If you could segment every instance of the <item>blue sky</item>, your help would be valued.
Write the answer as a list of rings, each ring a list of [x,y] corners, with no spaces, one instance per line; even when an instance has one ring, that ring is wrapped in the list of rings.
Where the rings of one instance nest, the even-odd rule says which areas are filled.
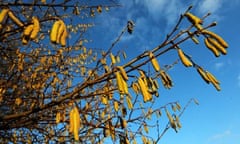
[[[200,77],[194,68],[186,68],[180,63],[173,68],[169,72],[174,82],[174,87],[170,90],[160,90],[159,104],[163,104],[172,100],[179,100],[182,105],[186,104],[189,99],[193,97],[199,99],[200,106],[191,105],[186,111],[181,119],[183,127],[177,134],[171,130],[164,136],[160,142],[162,144],[168,143],[175,144],[191,143],[194,144],[235,144],[240,142],[240,115],[238,111],[240,108],[240,51],[239,43],[240,35],[239,19],[240,7],[240,0],[203,0],[199,1],[195,0],[188,1],[174,0],[123,0],[119,2],[124,6],[117,8],[112,8],[109,13],[104,13],[93,19],[96,27],[91,30],[86,35],[94,40],[88,45],[94,47],[108,48],[125,25],[129,19],[133,20],[136,25],[135,29],[132,35],[124,35],[121,41],[116,47],[113,52],[115,52],[121,49],[125,50],[129,60],[145,50],[153,48],[161,43],[167,33],[171,30],[181,13],[185,11],[189,5],[193,5],[192,13],[201,17],[210,11],[213,14],[204,22],[208,24],[216,20],[219,24],[211,30],[222,36],[229,44],[228,53],[226,56],[222,56],[215,58],[211,52],[203,45],[203,40],[198,47],[190,42],[182,45],[184,51],[192,56],[197,63],[216,76],[221,82],[221,91],[219,92],[211,85],[207,85]],[[158,59],[160,64],[170,64],[178,57],[172,52]]]

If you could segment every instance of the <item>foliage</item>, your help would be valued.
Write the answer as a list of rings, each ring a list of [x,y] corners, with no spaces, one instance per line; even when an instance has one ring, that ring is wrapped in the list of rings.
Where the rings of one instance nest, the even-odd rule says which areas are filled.
[[[103,140],[124,143],[136,143],[137,139],[145,143],[157,143],[168,129],[172,128],[177,132],[181,127],[180,118],[187,106],[193,101],[198,102],[192,98],[184,108],[177,102],[169,102],[162,106],[152,107],[158,101],[160,81],[165,88],[170,89],[174,85],[167,70],[181,61],[184,66],[194,68],[207,83],[212,83],[216,89],[220,91],[220,83],[213,75],[198,64],[180,48],[180,44],[191,38],[198,45],[198,37],[203,36],[206,47],[213,52],[216,57],[226,53],[227,43],[219,36],[207,29],[217,24],[203,25],[203,21],[209,14],[200,18],[190,13],[191,7],[180,17],[176,25],[163,42],[153,49],[144,52],[121,66],[119,61],[126,58],[126,53],[120,50],[115,55],[112,51],[123,35],[134,33],[135,22],[129,20],[116,40],[112,43],[111,47],[105,50],[93,49],[85,47],[84,33],[94,25],[89,22],[89,17],[93,17],[104,12],[108,12],[110,8],[122,6],[113,1],[90,2],[82,3],[75,0],[70,0],[59,3],[54,1],[48,2],[43,0],[31,3],[21,2],[4,2],[0,5],[1,9],[0,26],[0,55],[1,59],[0,78],[0,141],[4,143],[10,142],[35,143],[60,143],[67,142],[96,143],[103,143]],[[157,58],[170,51],[175,51],[180,58],[174,63],[166,67],[160,67]],[[166,127],[160,127],[158,119],[163,113],[168,120]],[[157,137],[152,137],[149,133],[149,129],[157,131]],[[152,63],[152,67],[148,71],[143,68],[146,63]],[[190,21],[185,27],[179,27],[183,21]],[[78,18],[83,19],[86,23],[79,23]]]

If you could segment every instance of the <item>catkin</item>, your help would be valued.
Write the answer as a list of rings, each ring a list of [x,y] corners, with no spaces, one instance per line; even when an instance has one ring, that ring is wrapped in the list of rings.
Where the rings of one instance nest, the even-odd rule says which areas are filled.
[[[7,15],[7,14],[9,11],[9,9],[5,8],[1,11],[0,16],[0,24],[1,24]]]
[[[205,45],[208,49],[212,51],[212,52],[217,58],[218,56],[219,58],[220,54],[216,47],[215,47],[210,43],[208,38],[205,38],[204,41]]]
[[[115,72],[117,83],[118,89],[120,94],[128,94],[128,86],[126,82],[123,78],[119,71]]]
[[[38,17],[33,17],[32,19],[33,25],[33,29],[30,36],[30,39],[34,40],[37,36],[39,31],[40,31],[40,24],[38,19],[36,18]]]
[[[180,58],[180,59],[184,66],[189,67],[193,66],[192,65],[192,62],[188,59],[180,48],[178,48],[177,51],[178,51],[178,55]]]
[[[20,27],[24,26],[23,25],[23,23],[14,15],[12,11],[9,10],[8,13],[8,15],[14,23]]]
[[[207,77],[213,82],[217,84],[221,84],[220,83],[210,72],[206,72]]]
[[[132,84],[132,88],[135,93],[138,94],[140,89],[138,83],[134,82]]]
[[[67,29],[65,28],[63,33],[60,38],[60,42],[61,46],[64,46],[62,47],[66,46],[66,39],[68,35]]]
[[[128,78],[127,74],[125,70],[122,66],[118,66],[117,68],[119,69],[121,74],[124,79],[124,80],[128,80]]]
[[[74,125],[73,123],[74,127],[73,130],[74,136],[74,138],[77,142],[79,140],[79,136],[78,133],[80,126],[80,117],[77,107],[74,107],[73,110],[74,111],[73,114],[73,121]]]
[[[208,40],[215,48],[223,54],[226,55],[227,53],[226,49],[220,44],[215,40],[213,38],[209,37]]]
[[[203,34],[206,34],[217,40],[219,43],[220,44],[225,48],[229,47],[228,46],[227,42],[221,37],[218,35],[210,31],[206,30],[202,31]]]
[[[202,24],[202,20],[198,17],[194,15],[189,12],[185,13],[184,16],[186,16],[191,23],[195,25],[200,24]]]
[[[55,22],[54,23],[51,30],[50,35],[50,39],[52,43],[56,43],[57,41],[58,32],[61,24],[61,21],[59,20]]]
[[[209,84],[210,80],[207,76],[205,71],[200,67],[199,68],[198,66],[197,71],[204,81],[208,84]]]
[[[126,98],[128,109],[131,109],[129,110],[133,109],[133,107],[131,99],[130,99],[128,95]]]
[[[119,105],[117,101],[114,101],[114,110],[117,112],[119,109]]]
[[[167,109],[165,109],[165,111],[169,120],[170,124],[172,128],[176,129],[176,125],[172,117]]]
[[[110,52],[110,57],[113,65],[114,63],[115,65],[116,61],[115,56],[111,53]]]
[[[138,78],[138,83],[140,87],[141,92],[143,97],[143,101],[146,102],[151,100],[152,99],[152,95],[148,92],[148,89],[141,77]]]
[[[149,55],[149,56],[151,60],[151,62],[155,70],[156,71],[158,71],[156,72],[160,71],[160,67],[157,60],[152,52],[150,50]]]
[[[195,44],[199,44],[199,42],[197,38],[189,31],[187,31],[188,34],[192,40]]]
[[[31,25],[28,25],[24,30],[23,35],[27,37],[29,37],[32,32],[34,27],[32,23]]]

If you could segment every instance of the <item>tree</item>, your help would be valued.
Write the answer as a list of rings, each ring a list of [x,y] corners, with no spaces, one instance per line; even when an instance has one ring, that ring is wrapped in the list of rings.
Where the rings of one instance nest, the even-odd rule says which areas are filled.
[[[203,20],[209,16],[209,13],[201,19],[190,12],[191,6],[181,15],[174,28],[158,46],[140,54],[132,60],[120,64],[120,59],[126,58],[126,53],[120,49],[115,55],[112,50],[121,39],[124,34],[133,34],[135,25],[130,19],[118,37],[108,49],[92,49],[85,46],[87,39],[84,35],[88,29],[94,26],[89,18],[113,8],[121,5],[111,0],[102,2],[79,2],[75,0],[71,0],[58,3],[54,1],[50,3],[43,0],[31,3],[19,2],[2,2],[0,17],[0,50],[1,62],[0,97],[1,109],[0,122],[0,141],[4,142],[40,143],[62,143],[67,142],[94,143],[102,143],[106,141],[124,143],[135,143],[138,139],[145,143],[157,143],[170,127],[177,132],[181,127],[180,118],[187,106],[193,101],[197,103],[196,99],[191,99],[183,109],[178,101],[170,102],[156,108],[154,104],[158,99],[160,81],[165,88],[169,89],[174,85],[168,71],[171,67],[180,62],[187,67],[193,67],[206,82],[213,85],[216,89],[220,90],[219,82],[213,75],[198,64],[188,55],[184,52],[181,46],[187,39],[192,39],[194,43],[199,44],[198,38],[203,37],[205,46],[211,50],[216,57],[226,53],[227,43],[219,36],[208,29],[217,23],[203,24]],[[160,66],[156,59],[170,51],[175,51],[179,57],[174,63],[164,67]],[[159,126],[158,118],[154,115],[169,119],[165,127]],[[157,131],[157,137],[150,136],[148,128]],[[84,24],[79,23],[79,17],[83,19]],[[152,67],[145,67],[146,63],[151,63]],[[180,25],[184,21],[188,21],[188,24]]]

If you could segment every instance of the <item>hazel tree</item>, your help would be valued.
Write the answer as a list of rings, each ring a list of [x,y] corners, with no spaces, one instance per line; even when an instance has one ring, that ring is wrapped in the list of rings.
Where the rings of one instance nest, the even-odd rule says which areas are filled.
[[[205,45],[216,57],[227,54],[228,44],[218,35],[209,29],[216,26],[215,22],[208,24],[203,21],[211,14],[207,14],[203,17],[199,17],[191,13],[192,5],[181,15],[172,30],[168,33],[163,41],[156,47],[141,53],[129,61],[125,60],[127,53],[121,50],[113,54],[113,50],[124,35],[134,34],[134,27],[137,27],[132,20],[127,21],[120,34],[108,49],[87,48],[85,44],[87,40],[85,33],[94,26],[90,19],[122,5],[114,1],[110,0],[92,2],[88,1],[82,2],[75,0],[66,0],[62,2],[41,0],[32,2],[18,1],[1,1],[0,8],[0,55],[1,59],[0,78],[0,141],[4,143],[102,143],[108,141],[113,143],[117,142],[123,144],[136,143],[140,141],[145,144],[159,142],[168,129],[179,131],[181,127],[180,118],[190,103],[194,102],[198,104],[197,99],[190,99],[188,104],[183,107],[178,101],[170,102],[155,108],[154,104],[160,100],[160,86],[170,90],[173,85],[173,81],[168,73],[169,68],[174,67],[175,64],[182,63],[185,67],[194,69],[207,84],[211,84],[220,92],[220,83],[211,73],[195,62],[193,58],[184,52],[183,43],[190,39],[196,44]],[[170,51],[175,51],[178,57],[176,61],[166,67],[158,61],[159,57]],[[167,119],[168,121],[165,126],[159,124],[158,119]],[[149,63],[153,65],[148,70],[143,66]],[[157,133],[156,137],[150,136],[150,130]],[[80,18],[86,23],[78,23]],[[184,25],[180,25],[184,22],[188,22]]]

